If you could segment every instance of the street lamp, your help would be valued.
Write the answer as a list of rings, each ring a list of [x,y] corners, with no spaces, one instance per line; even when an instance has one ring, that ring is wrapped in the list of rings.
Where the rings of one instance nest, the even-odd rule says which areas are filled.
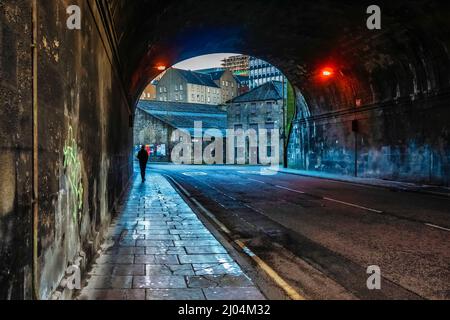
[[[334,74],[334,69],[330,68],[331,67],[327,67],[322,69],[321,74],[322,78],[327,79],[327,78],[331,78]]]

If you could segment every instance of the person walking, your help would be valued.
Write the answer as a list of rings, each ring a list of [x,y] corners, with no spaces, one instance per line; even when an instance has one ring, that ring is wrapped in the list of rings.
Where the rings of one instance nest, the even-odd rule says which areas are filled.
[[[144,182],[146,181],[145,177],[146,173],[146,168],[149,158],[148,152],[147,151],[145,145],[143,145],[137,156],[138,159],[140,164],[140,168],[141,172],[142,182]]]

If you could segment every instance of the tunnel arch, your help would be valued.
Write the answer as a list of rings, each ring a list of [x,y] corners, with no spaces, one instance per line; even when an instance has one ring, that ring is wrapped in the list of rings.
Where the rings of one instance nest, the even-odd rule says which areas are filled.
[[[230,1],[218,10],[210,1],[166,1],[162,2],[144,1],[132,8],[120,0],[111,1],[111,10],[120,41],[117,49],[123,63],[123,75],[130,101],[135,104],[147,79],[155,75],[154,66],[161,63],[168,65],[199,55],[222,52],[240,52],[266,60],[281,70],[302,95],[298,95],[296,127],[298,136],[304,136],[304,141],[294,138],[293,151],[303,153],[292,160],[296,168],[308,170],[322,170],[348,175],[359,175],[358,170],[366,177],[448,183],[450,173],[448,131],[444,120],[448,116],[442,101],[447,100],[450,84],[450,65],[448,27],[449,4],[436,5],[433,1],[410,1],[406,3],[379,2],[382,12],[382,30],[368,30],[366,24],[368,3],[317,1],[265,1]],[[327,80],[320,79],[320,71],[327,67],[334,69],[334,76]],[[377,163],[380,156],[384,159],[382,166]],[[159,9],[151,11],[151,2]],[[416,163],[416,157],[422,158],[422,163]],[[429,125],[434,121],[439,129]]]
[[[433,8],[429,1],[412,1],[407,4],[394,4],[382,1],[380,5],[383,9],[383,29],[379,31],[368,31],[365,25],[367,5],[344,2],[337,6],[329,1],[304,2],[286,1],[281,6],[277,0],[263,3],[256,1],[232,1],[219,10],[214,10],[214,4],[207,1],[161,2],[151,6],[149,1],[143,1],[131,8],[119,0],[112,2],[112,12],[119,11],[121,18],[116,22],[120,40],[118,50],[126,61],[123,66],[125,82],[129,84],[128,91],[133,102],[138,96],[137,92],[143,87],[144,79],[154,74],[150,67],[161,62],[171,66],[181,60],[204,54],[223,52],[240,52],[263,59],[280,68],[294,84],[304,91],[309,103],[320,112],[324,107],[317,99],[321,94],[331,105],[339,107],[354,104],[348,88],[354,83],[354,87],[363,104],[375,103],[394,98],[398,92],[392,92],[391,87],[398,87],[402,97],[420,91],[448,86],[449,78],[440,66],[448,67],[448,53],[445,35],[440,29],[445,22],[446,14]],[[312,81],[317,70],[328,64],[334,65],[345,75],[332,87],[322,88]],[[421,9],[432,13],[434,20],[421,16]],[[388,76],[389,82],[379,81],[383,76]],[[161,9],[156,11],[149,11],[153,6]]]
[[[382,30],[369,31],[366,27],[366,9],[372,2],[317,0],[230,0],[223,4],[208,0],[74,0],[69,3],[79,5],[82,15],[82,30],[67,30],[65,23],[68,1],[26,1],[2,0],[0,4],[1,66],[0,97],[6,111],[0,117],[0,146],[8,159],[3,166],[8,180],[15,179],[16,189],[7,191],[15,206],[0,208],[0,227],[3,231],[1,259],[7,267],[0,276],[0,297],[47,297],[58,285],[69,262],[76,260],[79,249],[93,258],[116,205],[133,176],[132,147],[132,109],[146,81],[156,74],[154,66],[160,63],[171,65],[178,61],[204,53],[221,52],[241,52],[266,60],[279,68],[304,96],[297,95],[298,114],[291,132],[290,162],[296,169],[353,175],[355,165],[359,176],[444,185],[450,184],[450,57],[450,3],[436,0],[376,1],[382,10]],[[76,168],[81,167],[83,188],[82,220],[71,219],[66,204],[78,194],[66,184],[68,169],[65,165],[65,152],[74,140],[79,147]],[[320,78],[320,69],[331,67],[335,76],[326,81]],[[17,240],[17,234],[26,235]]]

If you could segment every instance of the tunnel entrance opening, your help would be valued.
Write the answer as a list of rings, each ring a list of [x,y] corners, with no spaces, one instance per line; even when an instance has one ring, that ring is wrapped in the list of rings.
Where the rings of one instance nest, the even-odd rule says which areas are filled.
[[[156,65],[168,66],[185,59],[214,52],[244,52],[271,62],[282,70],[295,88],[297,113],[289,136],[288,167],[308,172],[429,184],[449,185],[450,167],[448,144],[447,111],[443,110],[447,96],[450,79],[446,71],[449,67],[448,42],[441,31],[446,18],[433,8],[433,23],[427,20],[422,11],[412,4],[402,2],[398,4],[382,3],[383,25],[381,30],[367,29],[367,6],[342,4],[339,9],[327,4],[296,4],[291,11],[272,2],[265,5],[252,1],[246,3],[238,1],[228,4],[224,9],[228,14],[216,14],[210,4],[204,3],[202,9],[167,5],[167,11],[158,17],[156,25],[143,22],[137,25],[143,32],[139,37],[122,33],[123,48],[132,48],[130,44],[143,43],[133,48],[136,63],[127,65],[125,79],[129,84],[129,95],[136,101],[147,81],[157,73]],[[143,34],[157,35],[158,41],[142,41]],[[143,15],[131,9],[127,15],[137,18]],[[420,119],[432,119],[437,127],[428,125]],[[117,3],[112,6],[113,16],[116,8],[128,8]],[[318,22],[318,17],[325,16],[334,18]],[[286,22],[281,24],[266,22],[274,19]],[[180,17],[192,17],[192,21],[186,22]],[[123,27],[125,18],[117,23]],[[176,23],[173,16],[180,18]],[[255,16],[244,13],[254,12]]]
[[[177,164],[256,165],[287,166],[287,149],[293,121],[296,117],[296,93],[291,83],[279,69],[264,60],[246,55],[231,53],[201,55],[179,62],[169,68],[162,64],[155,64],[154,69],[162,72],[146,85],[137,104],[134,120],[134,152],[139,151],[143,145],[148,153],[151,163],[169,162]]]

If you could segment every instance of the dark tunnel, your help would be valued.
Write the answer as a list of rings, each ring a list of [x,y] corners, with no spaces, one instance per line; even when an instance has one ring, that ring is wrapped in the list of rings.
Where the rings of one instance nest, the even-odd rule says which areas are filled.
[[[448,2],[424,0],[410,1],[378,1],[383,17],[381,30],[369,30],[366,25],[368,2],[328,1],[231,0],[220,4],[204,0],[100,0],[51,1],[1,0],[0,6],[0,299],[49,299],[58,287],[67,267],[79,260],[85,269],[98,251],[117,206],[133,175],[132,151],[134,111],[143,89],[159,72],[157,66],[168,66],[199,55],[226,52],[238,52],[263,59],[280,68],[296,89],[296,112],[289,136],[288,167],[297,169],[388,180],[446,186],[450,185],[450,10]],[[66,29],[67,7],[75,3],[81,8],[82,20],[81,30]],[[324,79],[322,70],[329,70],[334,76]]]

